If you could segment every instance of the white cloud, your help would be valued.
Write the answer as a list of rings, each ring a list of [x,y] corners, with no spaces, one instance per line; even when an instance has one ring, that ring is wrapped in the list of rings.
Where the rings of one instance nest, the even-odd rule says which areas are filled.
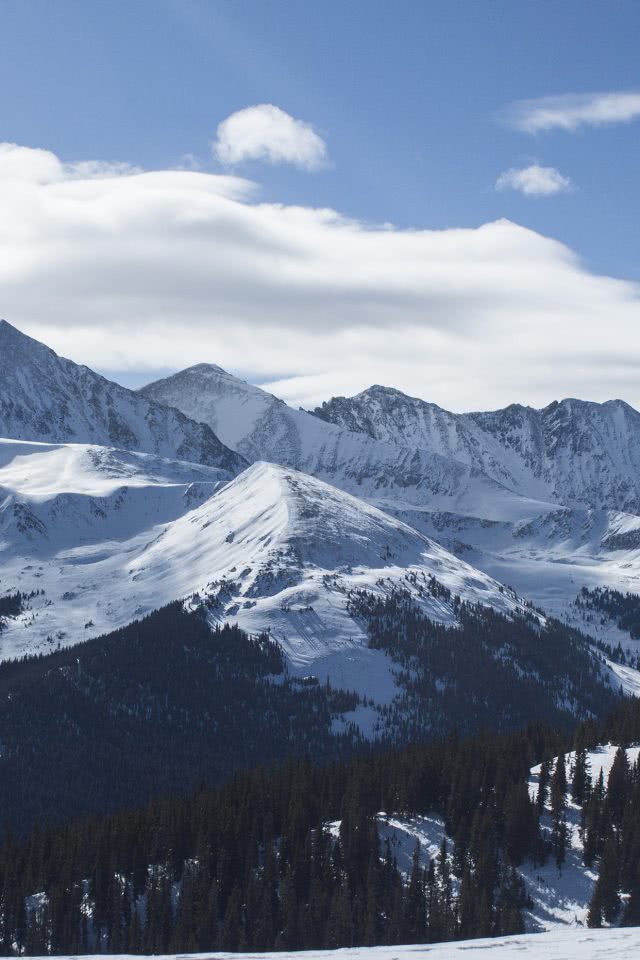
[[[534,99],[518,101],[507,111],[507,120],[517,129],[530,133],[536,133],[553,129],[560,129],[572,132],[583,126],[599,126],[630,122],[640,116],[640,91],[602,92],[601,93],[551,96]]]
[[[294,118],[276,106],[269,104],[261,104],[243,109],[232,114],[219,124],[217,131],[217,139],[211,147],[222,164],[231,166],[246,160],[257,160],[275,164],[287,163],[308,171],[318,170],[327,163],[326,145],[310,124]]]
[[[109,162],[94,160],[64,163],[51,151],[21,146],[14,143],[6,142],[0,144],[0,181],[30,181],[43,184],[58,182],[68,179],[100,179],[142,173],[141,169],[124,162]]]
[[[565,192],[571,188],[571,182],[569,178],[561,174],[557,169],[534,164],[523,168],[512,168],[500,174],[496,182],[496,190],[503,190],[509,189],[518,191],[527,196],[539,197],[552,195],[561,192]]]
[[[422,230],[376,229],[340,216],[334,211],[254,202],[248,181],[198,172],[165,170],[81,180],[51,154],[28,150],[20,155],[21,178],[0,161],[0,315],[73,359],[107,371],[146,371],[150,380],[160,371],[210,360],[249,378],[275,383],[278,394],[307,406],[336,393],[348,394],[380,381],[455,409],[490,408],[517,401],[540,405],[567,394],[602,400],[618,395],[640,406],[640,288],[636,284],[591,274],[567,246],[510,222],[502,220],[472,229]]]

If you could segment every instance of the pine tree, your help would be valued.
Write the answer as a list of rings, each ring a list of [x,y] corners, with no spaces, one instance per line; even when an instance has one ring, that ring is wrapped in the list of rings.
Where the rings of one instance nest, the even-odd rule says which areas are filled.
[[[576,752],[571,787],[572,798],[575,803],[582,806],[587,798],[591,781],[589,768],[587,758],[586,750],[583,749]]]
[[[613,923],[619,911],[621,903],[619,893],[619,856],[618,841],[614,833],[610,833],[605,844],[598,877],[589,907],[588,920],[589,926],[600,927],[603,920],[608,923]]]
[[[423,942],[426,934],[426,923],[425,896],[423,872],[420,862],[421,858],[421,846],[418,840],[413,851],[412,866],[406,897],[406,906],[405,910],[406,916],[405,924],[408,943],[418,943]]]
[[[552,841],[554,854],[558,868],[561,869],[566,857],[566,850],[568,835],[568,830],[565,815],[567,786],[565,757],[562,753],[557,759],[551,784]]]
[[[243,932],[242,928],[241,901],[241,894],[239,888],[235,886],[229,898],[225,912],[222,929],[221,942],[220,946],[226,951],[235,951],[239,950]]]
[[[623,920],[623,925],[628,926],[640,926],[640,858],[636,858],[636,872],[633,881],[630,885],[631,893],[625,909]]]
[[[622,821],[627,790],[630,778],[629,764],[626,751],[622,746],[616,752],[609,776],[607,781],[606,810],[610,822],[619,826]]]
[[[508,792],[505,804],[504,844],[507,857],[512,864],[517,865],[521,864],[530,849],[536,832],[537,824],[529,797],[528,787],[527,783],[522,782],[511,786]]]
[[[540,765],[540,770],[538,784],[537,801],[537,805],[540,815],[543,812],[546,804],[548,795],[550,778],[550,761],[544,760]]]

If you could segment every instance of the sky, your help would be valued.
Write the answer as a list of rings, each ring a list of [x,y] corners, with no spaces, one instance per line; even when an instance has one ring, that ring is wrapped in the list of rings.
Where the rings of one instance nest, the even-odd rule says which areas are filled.
[[[640,407],[640,57],[640,5],[634,0],[324,0],[323,4],[270,0],[0,0],[0,315],[68,356],[133,387],[193,363],[212,361],[294,403],[309,407],[334,394],[353,394],[376,381],[458,410],[491,408],[517,402],[540,406],[568,395],[603,401],[617,396]]]

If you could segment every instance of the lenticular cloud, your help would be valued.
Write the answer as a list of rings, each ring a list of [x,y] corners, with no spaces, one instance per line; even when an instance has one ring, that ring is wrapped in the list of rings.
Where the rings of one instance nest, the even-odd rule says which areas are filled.
[[[380,229],[347,219],[335,211],[257,202],[255,185],[241,178],[180,170],[140,171],[123,164],[64,163],[51,152],[3,144],[0,148],[0,276],[3,316],[32,335],[45,340],[60,352],[106,371],[134,370],[149,374],[207,360],[263,381],[291,401],[307,405],[381,381],[456,409],[498,406],[517,400],[539,405],[566,393],[600,400],[616,395],[638,404],[640,292],[635,284],[590,274],[566,246],[505,220],[473,229],[427,230]]]

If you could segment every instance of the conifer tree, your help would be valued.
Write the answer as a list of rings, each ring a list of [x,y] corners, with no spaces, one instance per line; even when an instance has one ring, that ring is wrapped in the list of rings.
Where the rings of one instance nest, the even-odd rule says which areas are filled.
[[[575,803],[582,806],[587,798],[590,786],[590,773],[587,760],[586,750],[584,748],[576,752],[573,770],[571,789],[572,798]]]
[[[624,810],[627,788],[630,777],[630,770],[626,750],[622,747],[618,747],[614,759],[607,782],[606,812],[610,822],[618,826],[621,824]]]
[[[613,923],[619,911],[621,903],[619,893],[619,853],[618,840],[612,831],[608,837],[604,848],[598,877],[589,907],[588,920],[589,926],[600,927],[603,920],[608,923]]]
[[[565,757],[562,753],[557,759],[551,783],[552,842],[555,857],[558,868],[561,869],[566,857],[566,851],[568,835],[568,830],[565,815],[567,786]]]
[[[550,770],[551,766],[549,760],[544,760],[540,765],[540,770],[538,784],[537,801],[537,805],[540,815],[544,810],[548,796],[550,777]]]

